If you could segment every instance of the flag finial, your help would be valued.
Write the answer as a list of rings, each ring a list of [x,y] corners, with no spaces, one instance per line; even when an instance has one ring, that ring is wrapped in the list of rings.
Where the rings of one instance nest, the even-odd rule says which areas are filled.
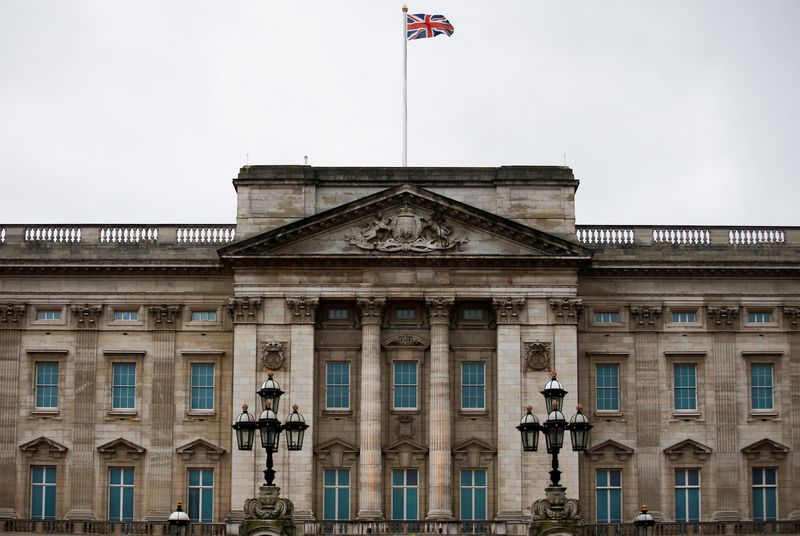
[[[406,13],[408,12],[408,8],[407,5],[404,4],[402,8],[402,10],[405,14]]]

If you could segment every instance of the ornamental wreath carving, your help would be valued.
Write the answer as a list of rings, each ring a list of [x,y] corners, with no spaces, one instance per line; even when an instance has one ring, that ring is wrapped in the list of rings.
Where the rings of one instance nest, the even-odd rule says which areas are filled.
[[[551,344],[548,342],[541,342],[537,340],[532,342],[524,342],[525,352],[525,359],[528,365],[531,369],[536,371],[547,370],[550,368],[550,348]]]
[[[269,370],[277,370],[281,368],[285,362],[287,357],[287,342],[281,342],[274,339],[273,340],[262,342],[260,346],[260,358],[262,369]]]
[[[467,237],[453,237],[453,228],[447,225],[442,215],[434,212],[429,218],[425,218],[405,205],[395,216],[386,216],[379,212],[372,222],[362,225],[357,234],[344,236],[348,243],[362,249],[389,252],[409,252],[426,253],[435,251],[452,249],[469,241]]]

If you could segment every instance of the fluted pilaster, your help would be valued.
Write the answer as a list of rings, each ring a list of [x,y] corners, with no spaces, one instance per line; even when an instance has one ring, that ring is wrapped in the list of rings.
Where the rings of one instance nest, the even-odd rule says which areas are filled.
[[[449,321],[454,299],[446,297],[436,297],[425,300],[431,327],[431,342],[430,346],[431,360],[430,387],[429,450],[429,508],[427,520],[453,520],[452,507],[452,466],[451,453],[452,429],[449,371]]]

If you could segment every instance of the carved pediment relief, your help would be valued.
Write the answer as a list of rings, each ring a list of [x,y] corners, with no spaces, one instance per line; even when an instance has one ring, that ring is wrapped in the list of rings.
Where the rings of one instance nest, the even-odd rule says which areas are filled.
[[[497,450],[494,446],[478,438],[470,438],[453,446],[452,453],[455,460],[462,462],[466,461],[469,466],[474,467],[478,466],[482,463],[487,463],[496,454]]]
[[[418,442],[408,439],[400,439],[382,448],[386,458],[390,461],[392,466],[403,467],[419,466],[423,463],[429,449]]]
[[[670,460],[674,461],[683,460],[695,460],[702,461],[708,458],[712,452],[712,448],[691,439],[686,439],[664,449],[664,452]]]
[[[320,461],[330,467],[348,467],[352,465],[358,457],[359,451],[359,447],[339,438],[335,438],[319,444],[314,448],[314,452]]]
[[[382,346],[387,349],[392,348],[398,348],[407,347],[421,349],[429,348],[429,342],[418,336],[410,334],[399,334],[386,339],[382,342]]]
[[[176,448],[176,452],[184,461],[197,460],[218,461],[221,456],[225,453],[225,449],[219,447],[209,442],[202,439],[198,439],[180,447]]]
[[[104,460],[120,459],[137,460],[141,459],[146,452],[146,449],[134,443],[122,438],[119,438],[100,446],[96,448]]]
[[[219,249],[219,255],[230,262],[252,265],[257,258],[260,264],[296,263],[302,261],[313,263],[315,256],[335,257],[337,264],[349,259],[356,261],[413,257],[417,263],[447,255],[447,262],[452,263],[461,258],[481,258],[507,266],[515,256],[525,260],[526,266],[530,266],[531,258],[550,258],[558,264],[590,259],[591,251],[574,242],[543,232],[412,185],[407,184],[379,192]]]
[[[66,454],[69,448],[43,436],[18,446],[27,458],[32,458],[37,457],[41,458],[62,459]]]
[[[747,458],[752,461],[768,461],[775,462],[785,457],[790,450],[789,447],[767,438],[765,438],[756,442],[741,449]]]
[[[586,453],[592,461],[599,461],[603,459],[615,459],[621,461],[625,461],[634,453],[634,449],[631,448],[616,441],[610,439],[586,449]]]

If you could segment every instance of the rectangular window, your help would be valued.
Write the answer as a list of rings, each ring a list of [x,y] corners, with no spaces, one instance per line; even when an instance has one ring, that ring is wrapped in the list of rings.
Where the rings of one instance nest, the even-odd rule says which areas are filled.
[[[678,411],[686,411],[697,410],[697,389],[696,364],[676,364],[674,367],[674,409]]]
[[[192,522],[205,523],[212,523],[213,513],[214,475],[213,469],[189,469],[188,474],[188,510],[187,514]]]
[[[324,469],[323,496],[323,518],[326,520],[348,520],[350,517],[350,482],[348,469]]]
[[[753,521],[773,521],[777,520],[778,489],[777,488],[777,468],[753,468],[753,485],[752,489],[753,497]]]
[[[700,522],[700,473],[698,469],[675,469],[675,522]]]
[[[487,520],[487,469],[462,469],[460,483],[461,520]]]
[[[619,312],[594,312],[594,323],[598,324],[613,323],[619,323]]]
[[[394,469],[392,472],[392,520],[418,520],[418,473],[417,469]]]
[[[124,410],[135,409],[136,363],[113,363],[113,370],[112,397],[112,409],[119,409]]]
[[[326,409],[349,409],[350,381],[349,374],[350,366],[349,362],[326,362]]]
[[[751,406],[752,410],[774,410],[773,387],[773,365],[769,363],[751,364]]]
[[[191,321],[217,321],[217,315],[216,311],[192,311],[191,316]]]
[[[393,386],[394,392],[394,409],[417,409],[417,386],[418,382],[417,375],[417,363],[412,361],[403,361],[401,362],[394,362],[394,382]]]
[[[461,405],[462,409],[485,409],[485,362],[462,362],[461,367]]]
[[[597,411],[620,411],[619,396],[619,364],[598,364],[596,367],[596,407]]]
[[[696,312],[672,312],[672,323],[696,323]]]
[[[622,499],[621,470],[598,469],[596,472],[596,517],[598,523],[620,523],[622,511]]]
[[[772,323],[772,312],[748,312],[748,323]]]
[[[214,410],[214,364],[204,363],[195,363],[191,365],[191,410]]]
[[[398,308],[395,312],[395,316],[397,320],[415,320],[417,316],[417,312],[416,309]]]
[[[134,491],[134,468],[130,467],[109,467],[108,512],[108,521],[129,521],[133,520]]]
[[[56,466],[31,466],[31,518],[36,519],[51,519],[55,518],[56,497]]]
[[[349,310],[345,308],[329,308],[327,316],[328,320],[349,320]]]
[[[35,366],[35,409],[58,409],[58,376],[59,362],[37,362]]]
[[[484,320],[484,309],[472,308],[464,308],[462,314],[462,319],[465,320],[477,321]]]
[[[37,320],[62,320],[62,310],[37,310]]]
[[[119,320],[134,321],[138,320],[138,311],[114,311],[114,320]]]

